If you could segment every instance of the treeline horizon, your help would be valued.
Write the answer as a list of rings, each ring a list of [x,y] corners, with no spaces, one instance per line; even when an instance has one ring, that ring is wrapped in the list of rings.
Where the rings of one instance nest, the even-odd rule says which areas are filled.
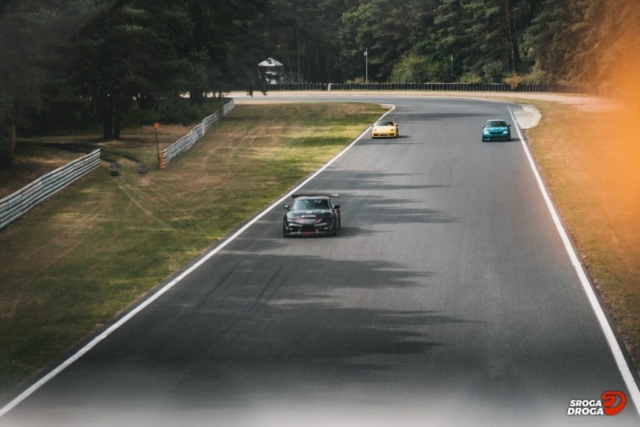
[[[154,121],[185,123],[208,108],[206,93],[221,94],[238,85],[261,85],[257,63],[271,56],[284,64],[284,71],[293,82],[335,83],[364,81],[365,74],[365,49],[368,53],[368,73],[370,82],[413,83],[436,82],[501,83],[507,80],[526,83],[569,83],[611,88],[622,85],[621,78],[636,63],[640,46],[640,9],[634,0],[386,0],[192,0],[181,2],[165,0],[0,0],[0,151],[10,160],[18,135],[101,127],[104,139],[118,139],[123,125],[147,124]]]

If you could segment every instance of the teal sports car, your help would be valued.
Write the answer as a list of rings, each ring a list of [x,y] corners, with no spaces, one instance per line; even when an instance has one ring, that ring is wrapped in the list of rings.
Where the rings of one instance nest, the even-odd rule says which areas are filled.
[[[483,128],[482,141],[489,141],[496,140],[511,141],[511,125],[503,120],[494,120],[496,119],[487,121]]]

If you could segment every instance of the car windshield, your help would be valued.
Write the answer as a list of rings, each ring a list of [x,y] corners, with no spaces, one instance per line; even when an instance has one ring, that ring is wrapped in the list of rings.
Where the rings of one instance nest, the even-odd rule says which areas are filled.
[[[507,125],[505,121],[489,121],[488,123],[487,121],[486,127],[507,127]]]
[[[329,209],[329,204],[327,198],[320,198],[316,199],[297,199],[294,204],[293,209],[296,210],[301,210],[324,209]]]
[[[393,121],[378,121],[374,123],[374,126],[393,126],[395,125]]]

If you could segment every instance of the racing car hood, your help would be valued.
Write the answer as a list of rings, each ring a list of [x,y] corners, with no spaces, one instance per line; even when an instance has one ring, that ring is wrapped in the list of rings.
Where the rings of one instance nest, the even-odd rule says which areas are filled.
[[[499,126],[501,127],[485,127],[486,133],[495,134],[499,134],[504,133],[504,132],[509,130],[509,127],[503,126]]]
[[[310,220],[329,218],[333,217],[333,212],[329,209],[315,209],[313,210],[297,210],[291,211],[287,214],[287,218],[291,219]]]

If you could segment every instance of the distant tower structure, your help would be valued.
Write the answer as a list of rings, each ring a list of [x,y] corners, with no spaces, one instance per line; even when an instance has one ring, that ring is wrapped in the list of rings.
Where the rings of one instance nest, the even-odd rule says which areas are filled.
[[[283,64],[273,58],[269,58],[258,64],[258,66],[261,74],[262,80],[268,84],[287,84],[291,83],[287,77],[284,72],[284,68]]]

